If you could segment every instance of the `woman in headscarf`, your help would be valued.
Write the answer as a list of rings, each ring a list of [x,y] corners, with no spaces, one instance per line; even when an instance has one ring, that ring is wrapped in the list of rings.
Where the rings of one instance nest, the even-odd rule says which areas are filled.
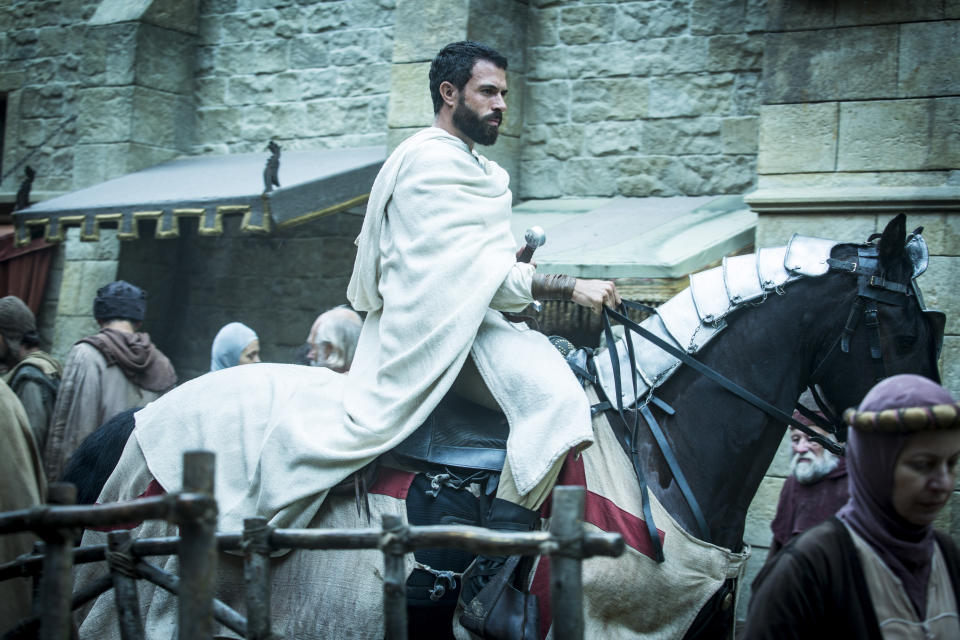
[[[215,338],[211,350],[211,372],[235,366],[260,362],[260,348],[257,334],[249,327],[239,322],[231,322],[220,329]]]
[[[925,639],[960,639],[960,553],[951,538],[933,528],[933,522],[954,491],[960,456],[960,405],[943,387],[918,375],[900,375],[885,379],[873,387],[857,409],[850,409],[843,416],[850,428],[847,449],[850,499],[837,515],[789,542],[755,579],[744,638],[764,638]]]

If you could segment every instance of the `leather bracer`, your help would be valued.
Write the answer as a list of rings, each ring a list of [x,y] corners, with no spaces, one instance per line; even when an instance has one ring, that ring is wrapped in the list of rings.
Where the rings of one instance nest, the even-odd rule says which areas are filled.
[[[571,300],[576,282],[576,278],[572,276],[560,274],[549,274],[533,273],[531,292],[534,300]]]

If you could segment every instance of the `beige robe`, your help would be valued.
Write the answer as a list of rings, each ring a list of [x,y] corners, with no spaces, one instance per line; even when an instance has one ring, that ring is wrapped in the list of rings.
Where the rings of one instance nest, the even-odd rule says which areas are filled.
[[[0,380],[0,427],[3,431],[3,444],[0,448],[0,512],[24,509],[40,504],[45,496],[46,484],[42,472],[40,459],[25,412],[19,400],[6,383]],[[5,631],[30,612],[32,588],[30,579],[18,578],[0,582],[0,631]],[[0,564],[16,559],[19,555],[30,552],[37,537],[31,533],[0,535]]]
[[[567,451],[592,441],[589,407],[582,389],[562,358],[543,335],[506,320],[501,311],[518,311],[531,302],[532,267],[516,264],[516,246],[510,227],[512,200],[507,172],[440,128],[428,128],[405,140],[386,161],[373,186],[358,244],[358,254],[347,294],[354,307],[367,315],[344,393],[345,424],[357,447],[375,454],[390,449],[412,433],[441,401],[469,356],[510,423],[507,455],[518,494],[530,493]]]
[[[128,379],[119,366],[108,366],[102,354],[92,344],[78,343],[72,347],[64,364],[63,374],[43,454],[44,468],[48,481],[56,481],[65,468],[70,456],[84,438],[109,419],[123,410],[144,406],[161,394],[140,388]]]

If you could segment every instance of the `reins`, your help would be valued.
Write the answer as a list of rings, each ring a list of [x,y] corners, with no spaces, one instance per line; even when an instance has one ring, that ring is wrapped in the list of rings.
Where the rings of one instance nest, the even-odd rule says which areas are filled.
[[[703,512],[660,426],[649,407],[651,403],[670,415],[676,413],[669,405],[654,395],[655,388],[652,384],[644,402],[638,402],[631,425],[625,414],[619,356],[611,325],[611,318],[625,327],[624,340],[627,346],[634,398],[637,403],[637,366],[631,333],[635,333],[699,373],[763,412],[779,423],[798,429],[827,450],[837,455],[844,455],[844,446],[825,436],[698,360],[682,349],[675,347],[626,316],[629,309],[655,314],[657,309],[635,301],[623,300],[619,311],[606,307],[602,310],[603,326],[612,367],[616,400],[615,405],[608,400],[592,407],[593,413],[615,407],[620,418],[621,426],[618,438],[631,461],[640,488],[643,513],[655,560],[663,563],[663,550],[652,514],[647,484],[639,457],[638,441],[639,417],[643,416],[693,516],[700,538],[709,540],[709,527]],[[816,425],[835,433],[841,426],[817,390],[817,384],[838,352],[849,354],[851,341],[862,315],[864,327],[868,330],[869,346],[877,381],[886,376],[879,323],[878,301],[902,306],[913,292],[910,286],[885,279],[880,269],[877,245],[859,246],[856,261],[827,259],[830,270],[854,274],[858,277],[858,293],[842,330],[810,377],[809,387],[815,401],[827,419],[798,403],[797,410]],[[584,376],[596,383],[596,376],[578,366]]]

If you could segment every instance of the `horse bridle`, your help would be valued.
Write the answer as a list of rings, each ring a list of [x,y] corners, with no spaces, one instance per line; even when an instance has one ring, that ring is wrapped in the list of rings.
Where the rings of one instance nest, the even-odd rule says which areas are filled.
[[[658,424],[646,404],[638,406],[632,428],[627,422],[624,411],[617,353],[610,324],[611,317],[624,326],[632,375],[635,381],[637,373],[630,331],[634,332],[700,373],[779,421],[804,433],[812,440],[837,455],[844,455],[844,446],[814,430],[691,356],[685,351],[670,344],[626,316],[627,308],[656,314],[655,308],[623,299],[622,307],[623,313],[603,307],[604,329],[611,359],[616,395],[616,407],[608,401],[592,407],[594,412],[608,408],[616,408],[625,429],[619,439],[630,457],[640,484],[642,506],[655,558],[659,562],[663,562],[663,554],[650,509],[645,479],[639,462],[637,446],[637,416],[642,415],[650,428],[682,493],[687,501],[701,535],[706,540],[709,533],[704,515]],[[832,270],[854,274],[858,277],[858,292],[843,329],[811,376],[809,386],[815,400],[828,421],[798,403],[797,408],[800,413],[829,432],[838,433],[841,424],[817,391],[816,387],[837,352],[849,353],[851,339],[862,315],[869,333],[870,352],[878,381],[886,376],[879,322],[878,302],[904,306],[912,296],[916,298],[924,314],[938,314],[930,321],[942,329],[944,325],[943,313],[926,309],[913,277],[909,285],[887,280],[880,269],[879,248],[873,244],[859,246],[855,262],[828,258],[827,263]],[[654,396],[651,388],[649,400],[671,415],[674,410]],[[942,330],[935,344],[936,357],[942,344]],[[921,228],[911,234],[919,237]]]
[[[809,390],[824,418],[798,402],[796,409],[815,424],[834,434],[841,433],[843,428],[842,420],[823,399],[817,388],[826,371],[838,353],[849,354],[851,340],[859,325],[862,316],[864,326],[868,332],[869,348],[875,374],[874,383],[887,377],[887,367],[884,361],[880,328],[878,302],[904,307],[911,298],[916,298],[924,314],[943,314],[926,309],[915,281],[912,277],[909,285],[885,279],[880,265],[878,245],[869,244],[858,247],[856,259],[850,261],[832,258],[826,260],[830,270],[856,275],[858,282],[857,296],[852,304],[843,328],[824,356],[814,368],[809,380]],[[944,325],[939,318],[931,322],[936,325],[930,329],[939,334],[935,346],[934,358],[938,357],[942,338],[942,331],[936,330]],[[913,235],[920,235],[920,228]]]

